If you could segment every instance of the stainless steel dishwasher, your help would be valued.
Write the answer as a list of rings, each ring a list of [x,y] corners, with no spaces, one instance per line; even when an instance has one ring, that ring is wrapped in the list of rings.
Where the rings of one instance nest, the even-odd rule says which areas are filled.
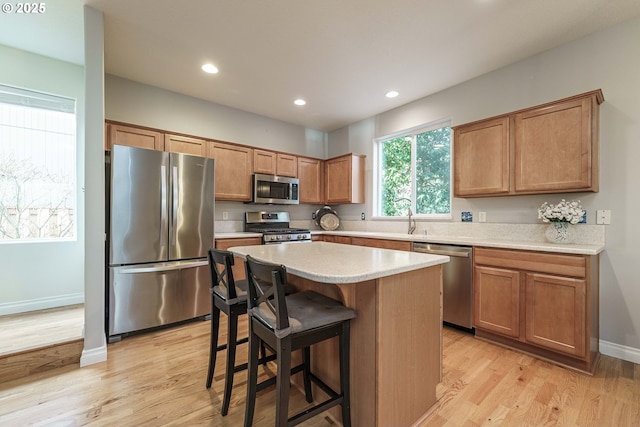
[[[417,252],[450,256],[450,262],[443,265],[443,322],[471,331],[473,330],[472,309],[472,247],[413,242],[413,251]]]

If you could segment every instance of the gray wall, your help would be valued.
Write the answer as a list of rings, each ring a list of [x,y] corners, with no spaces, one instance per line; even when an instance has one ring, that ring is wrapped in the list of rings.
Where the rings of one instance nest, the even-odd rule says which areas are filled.
[[[75,98],[77,111],[77,202],[77,237],[76,241],[37,243],[11,243],[3,242],[0,246],[0,314],[5,314],[53,307],[70,304],[82,303],[84,296],[83,274],[84,270],[84,195],[82,191],[84,180],[84,100],[83,67],[0,45],[0,81],[9,85]]]
[[[471,199],[453,199],[453,221],[460,221],[460,211],[487,212],[487,222],[538,223],[536,208],[544,201],[556,202],[563,197],[580,199],[588,214],[588,224],[594,224],[596,209],[612,209],[612,224],[606,227],[606,249],[600,259],[600,336],[603,341],[624,347],[620,351],[633,353],[633,358],[640,361],[640,312],[636,308],[640,299],[637,268],[638,257],[636,245],[640,240],[640,227],[634,224],[634,217],[640,210],[640,198],[635,184],[640,178],[640,77],[640,55],[635,54],[640,36],[640,19],[636,18],[627,22],[549,51],[398,108],[329,133],[328,157],[351,152],[367,154],[367,204],[340,207],[342,218],[357,219],[364,210],[371,217],[372,140],[376,137],[444,118],[451,118],[453,126],[601,88],[606,101],[601,105],[601,168],[599,193]]]
[[[105,84],[106,89],[105,106],[107,119],[202,137],[297,154],[320,158],[326,158],[326,133],[283,122],[165,90],[107,74]]]

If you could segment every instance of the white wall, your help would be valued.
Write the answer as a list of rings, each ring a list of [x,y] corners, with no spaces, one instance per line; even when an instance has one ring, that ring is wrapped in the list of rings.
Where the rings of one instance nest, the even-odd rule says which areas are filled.
[[[107,119],[202,137],[297,154],[320,158],[326,158],[326,133],[268,118],[162,89],[107,74],[105,84],[106,89],[105,106]]]
[[[0,243],[0,314],[4,314],[48,308],[70,304],[82,303],[84,298],[83,276],[84,272],[84,195],[82,189],[84,185],[84,100],[83,67],[0,45],[0,82],[10,85],[75,98],[77,111],[77,186],[78,190],[77,207],[77,240],[69,242],[27,243]]]
[[[341,216],[350,219],[359,218],[361,210],[371,215],[372,138],[450,116],[453,126],[601,88],[606,101],[601,105],[600,125],[601,167],[599,192],[562,195],[504,197],[453,200],[454,221],[460,221],[460,211],[486,211],[488,222],[538,223],[536,209],[544,201],[557,202],[561,197],[580,198],[588,213],[588,224],[594,224],[595,209],[612,209],[612,224],[606,227],[606,249],[600,259],[600,339],[614,347],[622,346],[621,352],[633,352],[636,358],[640,357],[640,312],[637,308],[640,298],[637,264],[639,259],[637,245],[640,240],[640,229],[634,219],[640,209],[640,197],[636,184],[640,179],[640,57],[636,54],[640,31],[640,17],[549,51],[390,111],[330,133],[328,152],[329,157],[353,151],[367,155],[367,204],[340,207]]]

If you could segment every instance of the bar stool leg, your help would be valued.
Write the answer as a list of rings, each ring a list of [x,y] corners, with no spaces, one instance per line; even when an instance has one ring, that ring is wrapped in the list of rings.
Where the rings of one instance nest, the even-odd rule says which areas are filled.
[[[230,403],[231,395],[233,384],[235,365],[238,316],[234,310],[231,310],[228,316],[227,354],[227,360],[225,378],[225,383],[223,401],[221,412],[223,416],[227,415]]]
[[[214,373],[217,355],[217,349],[219,330],[220,310],[212,304],[211,323],[210,350],[209,365],[206,386],[208,390],[211,386]]]
[[[312,403],[313,401],[310,376],[311,369],[310,358],[310,347],[306,347],[302,349],[304,370],[303,371],[303,378],[305,390],[305,395],[307,403]]]
[[[290,337],[286,337],[277,341],[277,353],[278,357],[277,366],[276,395],[276,427],[286,427],[288,424],[288,408],[290,388],[291,364],[291,341]]]
[[[343,401],[341,405],[342,411],[343,427],[351,427],[350,396],[350,326],[350,322],[348,321],[343,322],[342,332],[339,341],[340,363],[340,382],[341,392],[343,396]]]
[[[257,388],[258,355],[260,343],[258,337],[251,332],[251,319],[249,319],[248,365],[247,380],[247,393],[245,407],[245,412],[244,427],[252,427],[254,413]]]

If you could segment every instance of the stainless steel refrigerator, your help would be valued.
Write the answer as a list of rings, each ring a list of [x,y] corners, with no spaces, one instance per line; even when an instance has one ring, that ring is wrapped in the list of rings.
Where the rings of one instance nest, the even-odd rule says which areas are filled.
[[[107,312],[109,342],[118,341],[123,334],[203,316],[211,312],[209,292],[210,280],[207,262],[207,252],[214,244],[214,160],[208,158],[115,145],[112,149],[108,170],[110,174],[109,186],[108,251],[109,258]]]

